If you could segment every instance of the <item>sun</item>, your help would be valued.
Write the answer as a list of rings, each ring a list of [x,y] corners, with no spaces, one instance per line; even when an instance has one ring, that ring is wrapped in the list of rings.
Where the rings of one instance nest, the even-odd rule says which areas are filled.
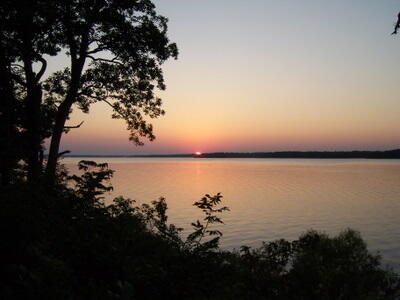
[[[202,155],[202,153],[198,151],[194,153],[196,154],[194,155],[198,156]]]

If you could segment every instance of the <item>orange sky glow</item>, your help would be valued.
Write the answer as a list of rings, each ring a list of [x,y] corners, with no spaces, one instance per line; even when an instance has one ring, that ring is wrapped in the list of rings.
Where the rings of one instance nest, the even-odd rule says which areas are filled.
[[[322,150],[387,149],[400,148],[400,80],[398,74],[400,67],[400,39],[389,35],[398,7],[398,1],[339,1],[327,2],[322,6],[318,0],[294,1],[255,1],[251,8],[241,2],[230,2],[229,9],[224,1],[216,3],[210,0],[200,2],[171,0],[155,2],[159,12],[169,18],[169,38],[177,43],[180,53],[178,61],[168,61],[163,68],[168,90],[157,93],[163,100],[166,115],[152,121],[157,139],[139,148],[128,142],[129,135],[122,120],[112,120],[109,108],[100,102],[92,106],[89,114],[83,114],[76,109],[68,123],[72,125],[85,121],[83,125],[63,137],[62,148],[71,150],[73,154],[150,154],[237,151]]]

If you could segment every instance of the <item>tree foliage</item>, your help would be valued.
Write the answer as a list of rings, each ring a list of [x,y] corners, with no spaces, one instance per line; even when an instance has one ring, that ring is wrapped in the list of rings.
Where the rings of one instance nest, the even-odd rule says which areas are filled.
[[[170,43],[167,34],[167,19],[157,14],[153,3],[149,0],[65,0],[51,3],[41,0],[3,0],[0,5],[0,50],[1,58],[0,63],[2,103],[0,107],[2,127],[6,133],[2,140],[7,146],[1,160],[8,161],[25,160],[28,166],[28,179],[38,179],[42,171],[44,138],[52,137],[46,171],[50,177],[54,179],[62,134],[70,129],[66,124],[72,109],[76,107],[85,112],[89,112],[90,105],[96,102],[104,102],[112,108],[112,117],[125,120],[130,134],[130,140],[137,145],[143,145],[142,138],[155,139],[153,128],[146,117],[156,118],[164,114],[161,99],[156,96],[155,91],[166,89],[161,66],[168,58],[177,58],[178,51],[175,43]],[[70,62],[63,68],[46,77],[47,63],[48,57],[67,54]],[[2,178],[9,178],[8,172],[16,165],[12,164],[1,173]],[[26,148],[25,153],[18,154],[17,148]]]
[[[206,250],[217,249],[222,232],[218,230],[211,230],[210,227],[214,224],[224,224],[220,217],[216,215],[225,211],[229,211],[229,208],[225,206],[221,207],[218,207],[222,200],[222,195],[219,193],[211,197],[208,193],[200,201],[196,201],[193,205],[202,210],[204,216],[203,223],[198,220],[191,224],[194,230],[191,234],[188,235],[185,245],[190,249],[194,249],[196,251],[202,251]],[[203,237],[210,237],[210,239],[202,243]]]
[[[334,237],[315,231],[308,231],[295,241],[279,240],[265,243],[260,247],[255,249],[245,246],[233,251],[222,250],[218,244],[221,232],[213,229],[211,224],[222,224],[220,214],[228,209],[220,206],[222,198],[221,194],[205,196],[193,204],[205,213],[203,220],[194,223],[193,232],[184,238],[181,233],[182,229],[168,223],[167,206],[164,198],[140,206],[133,200],[117,196],[110,205],[104,202],[104,194],[111,190],[110,180],[112,172],[107,165],[82,160],[79,164],[82,174],[69,176],[60,168],[59,179],[51,187],[23,182],[5,187],[2,192],[4,199],[0,203],[0,224],[4,242],[0,243],[1,263],[0,278],[2,282],[0,294],[6,299],[222,299],[398,299],[400,295],[400,281],[398,275],[389,269],[382,267],[380,256],[369,252],[359,233],[348,229]]]

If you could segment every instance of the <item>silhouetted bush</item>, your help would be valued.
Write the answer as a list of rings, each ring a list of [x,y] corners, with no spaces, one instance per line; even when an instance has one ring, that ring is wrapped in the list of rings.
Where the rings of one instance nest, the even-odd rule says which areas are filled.
[[[1,249],[1,299],[398,299],[400,287],[397,274],[382,267],[380,256],[368,252],[366,245],[358,233],[349,229],[332,238],[325,234],[314,231],[307,232],[296,241],[279,240],[265,243],[256,250],[245,246],[236,251],[222,251],[217,244],[222,233],[212,228],[212,224],[222,222],[218,215],[228,208],[219,206],[223,197],[219,194],[213,196],[207,195],[194,204],[204,212],[204,220],[192,223],[194,232],[184,239],[180,235],[181,229],[167,222],[167,205],[164,198],[139,206],[132,199],[117,197],[110,206],[103,203],[103,193],[112,189],[108,182],[113,174],[106,164],[81,161],[78,166],[84,173],[80,176],[69,176],[64,172],[59,172],[58,185],[50,187],[44,183],[33,186],[25,181],[3,188],[0,213],[2,238]],[[66,184],[67,179],[75,184]]]

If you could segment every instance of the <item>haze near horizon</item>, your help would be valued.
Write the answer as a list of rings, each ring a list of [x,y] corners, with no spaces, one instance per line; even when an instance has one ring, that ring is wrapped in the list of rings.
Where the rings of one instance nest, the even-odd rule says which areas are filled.
[[[111,110],[102,103],[93,105],[88,115],[75,110],[69,124],[73,125],[85,121],[80,129],[73,130],[63,137],[62,148],[71,150],[72,154],[160,154],[227,151],[236,152],[295,150],[379,150],[399,148],[400,108],[398,79],[400,44],[398,37],[390,35],[399,9],[398,1],[319,1],[315,0],[297,1],[252,1],[251,4],[238,1],[159,1],[155,1],[158,13],[169,17],[169,38],[178,44],[180,54],[177,61],[168,61],[164,67],[167,91],[157,93],[163,100],[166,115],[152,121],[157,139],[153,142],[145,142],[145,146],[137,147],[128,141],[129,134],[123,121],[111,119]],[[50,65],[50,71],[64,64],[63,58]]]

